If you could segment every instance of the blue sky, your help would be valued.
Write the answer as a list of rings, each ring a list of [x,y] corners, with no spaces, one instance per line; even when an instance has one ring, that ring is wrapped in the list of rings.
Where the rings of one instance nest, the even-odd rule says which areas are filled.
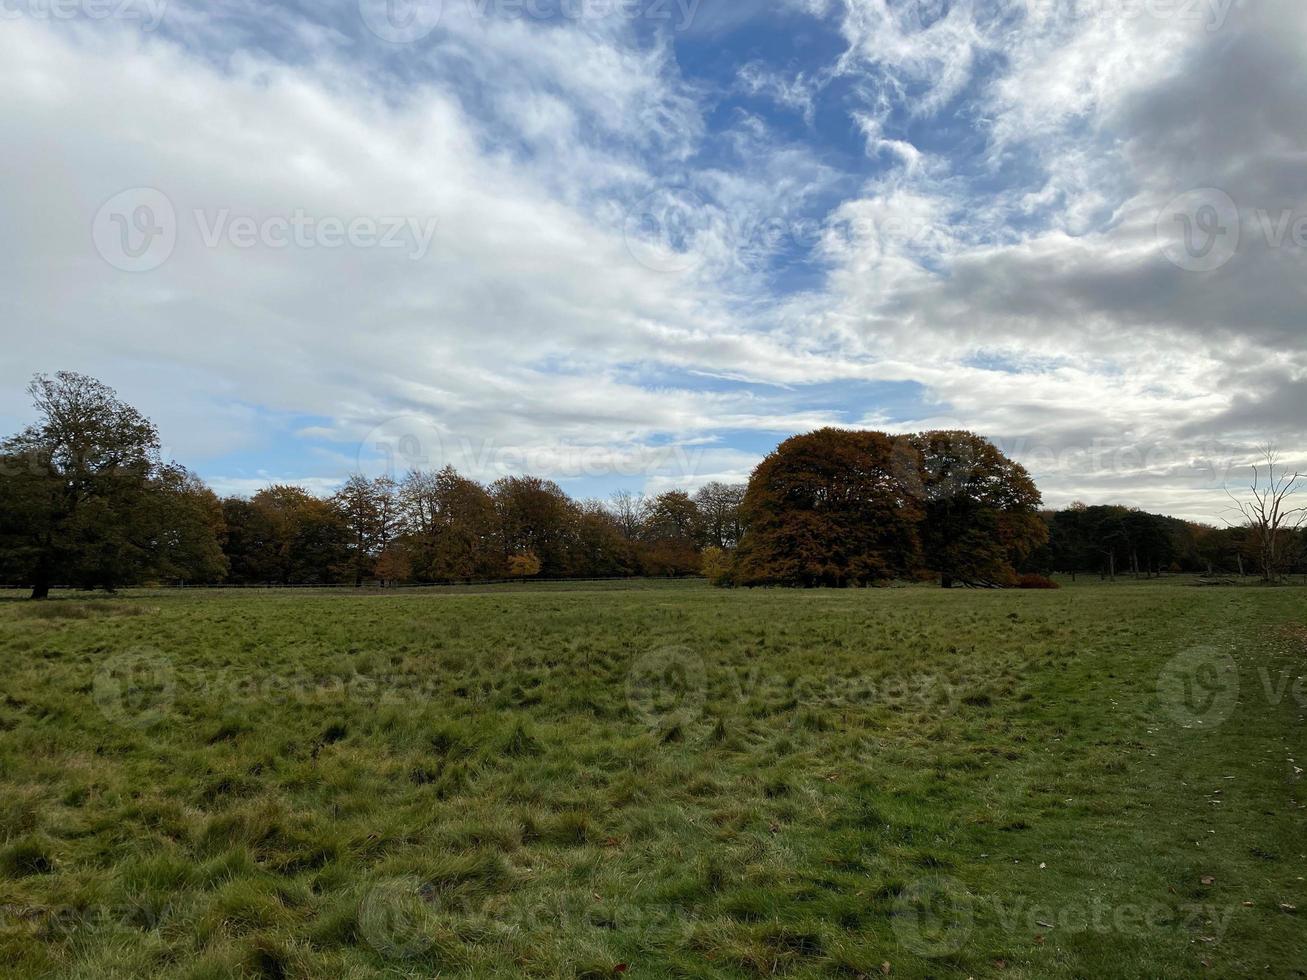
[[[55,17],[45,0],[19,0],[0,22],[0,82],[5,88],[0,245],[0,422],[12,430],[28,416],[23,384],[34,372],[73,368],[101,377],[157,420],[169,451],[226,494],[292,481],[325,493],[390,445],[424,446],[414,459],[452,463],[479,480],[529,468],[583,497],[741,479],[784,437],[822,425],[974,428],[1029,464],[1051,504],[1108,500],[1217,521],[1246,461],[1268,440],[1298,458],[1307,442],[1302,260],[1307,239],[1307,12],[1290,0],[773,0],[336,0],[332,2],[89,0]]]

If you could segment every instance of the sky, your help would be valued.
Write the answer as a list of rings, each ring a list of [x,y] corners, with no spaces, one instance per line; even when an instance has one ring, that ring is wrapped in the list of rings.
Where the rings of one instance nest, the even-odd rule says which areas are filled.
[[[827,425],[906,431],[962,427],[985,435],[1032,471],[1049,506],[1110,502],[1219,523],[1263,444],[1307,465],[1307,11],[1301,0],[224,0],[0,0],[0,428],[12,432],[32,418],[25,386],[34,373],[70,369],[99,377],[157,422],[166,451],[226,495],[289,482],[326,494],[350,476],[450,465],[481,481],[530,471],[583,498],[741,480],[784,438]]]

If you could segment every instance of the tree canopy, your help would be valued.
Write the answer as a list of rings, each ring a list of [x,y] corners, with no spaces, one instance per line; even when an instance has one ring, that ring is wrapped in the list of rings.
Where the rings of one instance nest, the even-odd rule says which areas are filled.
[[[843,586],[873,584],[899,577],[937,574],[943,584],[1006,585],[1015,581],[1017,565],[1047,539],[1047,528],[1037,515],[1041,496],[1026,471],[985,440],[967,432],[936,432],[897,437],[878,432],[825,429],[784,442],[755,471],[744,500],[743,517],[747,528],[739,549],[735,581],[747,585]]]

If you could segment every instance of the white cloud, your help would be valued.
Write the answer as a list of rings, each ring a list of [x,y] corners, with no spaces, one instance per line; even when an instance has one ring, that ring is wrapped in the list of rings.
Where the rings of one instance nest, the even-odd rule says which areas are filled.
[[[651,446],[711,446],[694,473],[650,465],[651,488],[744,472],[757,456],[716,440],[733,429],[776,435],[855,418],[897,428],[957,420],[1029,459],[1051,501],[1125,495],[1159,509],[1212,517],[1225,498],[1206,475],[1269,435],[1288,445],[1305,442],[1302,251],[1247,236],[1227,266],[1204,275],[1168,263],[1155,227],[1163,204],[1194,187],[1225,188],[1252,230],[1256,210],[1307,214],[1306,10],[1287,0],[1228,10],[1215,31],[1204,21],[1074,14],[1074,3],[849,0],[806,7],[814,18],[835,16],[848,50],[831,64],[748,65],[728,83],[793,107],[814,133],[817,108],[838,108],[868,152],[857,170],[751,111],[715,112],[722,95],[684,77],[668,37],[641,37],[630,23],[558,24],[480,18],[458,3],[424,44],[368,47],[338,23],[310,23],[280,7],[170,8],[168,36],[10,20],[0,34],[0,117],[8,142],[0,163],[0,315],[7,326],[0,378],[8,395],[34,371],[70,367],[105,376],[155,417],[179,459],[214,458],[275,445],[265,427],[321,419],[302,437],[326,450],[306,481],[328,482],[357,460],[353,444],[386,419],[418,413],[458,443],[496,447],[564,475],[577,452],[616,471]],[[389,249],[205,245],[201,228],[220,214],[263,222],[302,212],[319,219],[399,216],[437,221],[432,247],[417,259]],[[105,200],[136,186],[164,191],[178,215],[176,250],[152,273],[122,273],[95,253],[90,223]],[[890,411],[857,395],[812,397],[808,387],[838,381],[921,385],[919,404]],[[776,265],[789,251],[824,263],[825,279],[779,289]],[[296,477],[292,464],[263,475],[209,473],[220,490]],[[276,23],[291,52],[251,42],[259,16]],[[709,37],[738,23],[730,18],[694,28]]]

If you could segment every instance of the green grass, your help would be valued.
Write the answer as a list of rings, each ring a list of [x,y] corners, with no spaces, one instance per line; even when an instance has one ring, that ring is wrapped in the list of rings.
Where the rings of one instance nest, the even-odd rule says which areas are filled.
[[[1307,975],[1307,788],[1303,787],[1307,593],[1300,589],[1198,588],[1170,582],[1077,585],[1059,592],[718,592],[697,583],[504,587],[403,593],[151,592],[106,599],[63,597],[44,605],[0,601],[0,974],[72,977],[859,977],[986,977],[1290,977]]]

